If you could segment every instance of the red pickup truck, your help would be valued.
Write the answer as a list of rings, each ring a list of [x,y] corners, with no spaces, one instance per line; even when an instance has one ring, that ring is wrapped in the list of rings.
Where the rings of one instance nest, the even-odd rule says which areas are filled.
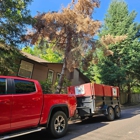
[[[74,95],[70,94],[43,94],[41,87],[38,81],[36,80],[17,77],[7,76],[0,76],[0,139],[5,139],[25,134],[42,130],[44,128],[50,128],[48,129],[55,138],[62,137],[66,133],[68,125],[68,119],[74,116],[76,108],[76,98]]]

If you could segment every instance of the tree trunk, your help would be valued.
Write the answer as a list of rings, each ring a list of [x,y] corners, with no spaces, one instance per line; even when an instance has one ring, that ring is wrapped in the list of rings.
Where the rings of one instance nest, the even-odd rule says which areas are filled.
[[[59,79],[58,86],[56,88],[56,92],[54,93],[60,93],[63,86],[64,79],[66,68],[67,70],[66,65],[67,65],[66,58],[64,58],[63,66],[62,69],[61,74]]]
[[[127,88],[128,86],[128,92],[127,90],[128,94],[128,103],[131,103],[131,91],[130,84],[128,84]]]
[[[64,56],[64,60],[62,69],[58,84],[57,89],[56,87],[56,92],[54,93],[60,93],[62,89],[65,75],[67,68],[67,61],[68,53],[70,52],[71,40],[71,34],[69,31],[69,34],[67,36],[66,48]]]

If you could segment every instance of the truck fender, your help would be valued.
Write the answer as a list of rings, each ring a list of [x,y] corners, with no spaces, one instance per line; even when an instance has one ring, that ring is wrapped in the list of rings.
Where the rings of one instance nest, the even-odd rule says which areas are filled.
[[[67,104],[56,104],[58,105],[53,105],[50,110],[49,117],[48,115],[47,128],[51,119],[52,115],[58,111],[63,111],[66,115],[68,119],[69,117],[69,110]]]

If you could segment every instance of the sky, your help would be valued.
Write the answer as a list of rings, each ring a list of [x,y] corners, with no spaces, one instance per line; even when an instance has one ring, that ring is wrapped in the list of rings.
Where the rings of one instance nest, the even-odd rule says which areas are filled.
[[[43,12],[54,11],[59,11],[61,9],[62,5],[65,6],[66,6],[72,1],[70,0],[33,0],[33,2],[29,5],[28,9],[29,8],[31,12],[32,17],[33,16],[37,15],[37,11],[41,13]],[[95,11],[93,15],[93,19],[103,21],[104,18],[106,13],[107,13],[107,10],[111,1],[112,0],[100,0],[101,4],[100,2],[100,7],[95,9]],[[129,10],[130,12],[134,10],[137,12],[137,16],[135,20],[136,22],[140,22],[140,0],[125,0],[125,1],[128,5]]]

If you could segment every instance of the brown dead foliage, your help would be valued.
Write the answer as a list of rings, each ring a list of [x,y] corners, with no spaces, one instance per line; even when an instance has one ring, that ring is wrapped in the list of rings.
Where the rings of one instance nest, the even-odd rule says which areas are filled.
[[[93,11],[94,13],[94,8],[99,7],[99,0],[72,0],[72,1],[65,9],[64,7],[58,12],[39,13],[38,14],[35,18],[37,22],[34,26],[34,30],[27,35],[25,39],[31,39],[31,43],[34,44],[40,40],[45,39],[51,42],[51,41],[55,42],[54,47],[54,49],[61,50],[64,52],[64,57],[66,60],[67,65],[66,66],[71,72],[74,68],[78,67],[81,60],[84,60],[88,67],[90,61],[92,61],[92,56],[96,49],[95,43],[93,40],[94,35],[97,34],[98,31],[102,24],[98,21],[93,19],[92,17]],[[123,36],[114,37],[110,35],[108,35],[101,38],[101,43],[104,47],[105,45],[104,53],[106,56],[114,54],[113,53],[113,52],[109,50],[108,49],[108,45],[114,43],[119,42],[125,39],[125,37]],[[97,63],[97,60],[94,62]],[[87,56],[87,52],[89,52],[88,54]]]

